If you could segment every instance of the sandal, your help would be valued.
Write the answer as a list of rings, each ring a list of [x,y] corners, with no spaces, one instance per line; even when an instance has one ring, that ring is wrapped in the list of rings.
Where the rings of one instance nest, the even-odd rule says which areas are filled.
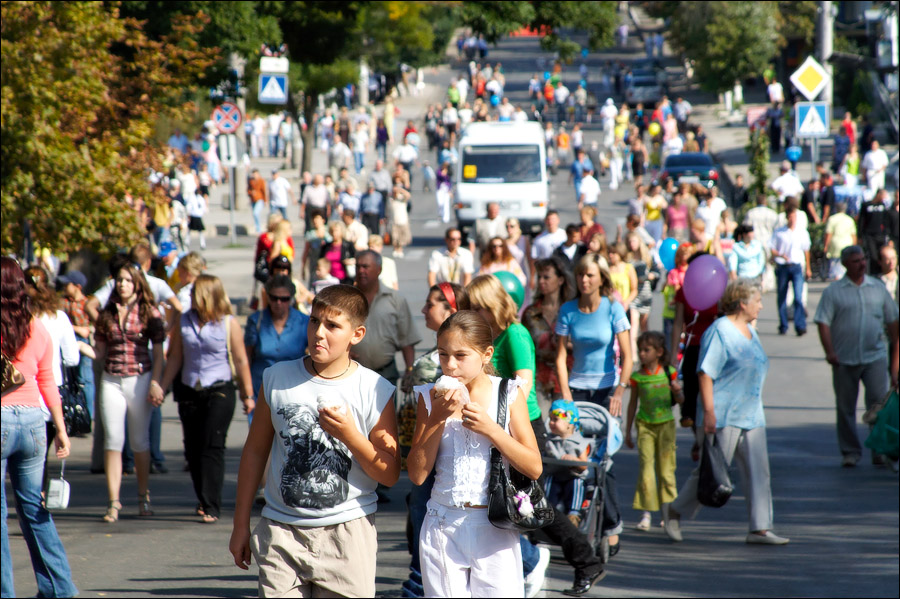
[[[210,524],[217,522],[219,518],[215,516],[208,514],[203,514],[201,518],[201,522],[203,523]]]
[[[145,493],[138,495],[139,499],[139,516],[145,517],[155,515],[151,507],[150,499],[150,495],[149,491]]]
[[[634,528],[640,531],[649,531],[651,527],[651,517],[649,513],[644,514],[639,522]]]
[[[201,504],[198,503],[195,508],[195,512],[197,516],[205,516],[205,512]]]
[[[113,500],[108,502],[108,508],[106,513],[103,517],[103,520],[108,523],[114,523],[118,521],[119,516],[119,512],[122,508],[122,504],[117,500]]]

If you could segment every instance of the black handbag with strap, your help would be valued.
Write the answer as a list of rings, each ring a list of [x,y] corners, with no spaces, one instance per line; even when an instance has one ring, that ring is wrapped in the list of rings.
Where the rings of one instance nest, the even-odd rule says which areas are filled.
[[[697,499],[703,505],[710,507],[721,507],[725,505],[733,492],[733,486],[730,480],[724,455],[718,443],[716,435],[705,435],[699,470],[699,477]]]
[[[66,429],[66,433],[70,436],[88,435],[92,429],[92,422],[83,386],[75,374],[77,367],[67,367],[62,363],[63,384],[59,388],[62,408]]]
[[[488,517],[492,525],[498,528],[525,531],[535,530],[550,524],[555,516],[555,511],[546,498],[539,482],[531,479],[509,466],[508,470],[504,467],[501,453],[495,448],[491,448],[491,469],[488,490],[489,494]],[[497,422],[505,431],[509,379],[501,379],[498,401]],[[523,508],[523,504],[530,506],[531,510]]]

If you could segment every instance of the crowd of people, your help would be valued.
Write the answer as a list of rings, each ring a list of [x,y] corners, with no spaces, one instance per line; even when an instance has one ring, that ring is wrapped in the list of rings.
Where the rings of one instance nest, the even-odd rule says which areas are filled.
[[[698,462],[704,437],[714,435],[727,463],[737,462],[748,503],[749,544],[784,545],[789,539],[775,534],[762,390],[769,364],[756,327],[764,292],[776,287],[780,332],[807,333],[804,281],[813,275],[812,236],[821,231],[829,281],[813,320],[834,375],[841,466],[854,467],[862,457],[855,418],[859,382],[864,382],[866,406],[873,412],[891,384],[898,386],[897,213],[899,202],[863,172],[871,197],[852,209],[836,197],[834,176],[822,165],[817,178],[804,187],[788,162],[768,195],[750,199],[739,179],[728,202],[716,187],[654,179],[667,154],[708,149],[701,126],[688,125],[689,103],[664,99],[650,111],[606,101],[595,115],[585,84],[569,95],[557,68],[534,80],[530,112],[507,101],[502,65],[476,64],[479,41],[462,39],[459,52],[472,60],[468,76],[453,80],[444,106],[429,106],[420,128],[411,120],[395,138],[395,109],[389,100],[380,119],[369,109],[326,111],[316,124],[319,149],[328,155],[328,173],[304,173],[298,191],[276,169],[268,181],[255,169],[248,184],[258,236],[254,257],[253,312],[242,327],[219,278],[211,275],[182,228],[201,233],[210,187],[222,180],[212,138],[194,148],[178,131],[170,141],[172,172],[156,177],[172,201],[152,214],[149,239],[112,258],[101,286],[73,268],[59,275],[2,258],[2,356],[25,380],[3,395],[3,475],[10,470],[20,516],[42,597],[75,595],[68,560],[40,493],[47,438],[55,438],[57,458],[67,458],[70,446],[60,405],[61,370],[68,368],[84,389],[95,424],[92,469],[107,476],[107,506],[97,519],[114,526],[123,510],[122,486],[135,486],[138,517],[153,517],[149,475],[167,471],[160,447],[160,407],[171,392],[184,431],[184,458],[196,496],[189,507],[201,523],[214,524],[223,516],[226,439],[238,399],[251,425],[240,463],[230,550],[238,567],[259,566],[260,596],[305,593],[374,596],[377,547],[373,518],[383,488],[394,485],[405,468],[414,484],[408,500],[410,565],[403,596],[534,596],[541,588],[550,552],[516,531],[497,528],[487,520],[492,446],[511,467],[533,480],[542,477],[555,517],[542,529],[575,571],[568,595],[583,596],[606,573],[585,529],[583,469],[544,467],[541,456],[590,462],[598,448],[580,434],[579,405],[595,404],[624,422],[624,445],[638,450],[639,470],[632,505],[636,531],[650,531],[656,511],[670,540],[682,541],[681,519],[697,514],[697,469],[678,487],[675,475],[675,433],[678,425],[696,434],[690,457]],[[414,175],[435,193],[439,217],[448,222],[456,138],[470,121],[543,120],[553,166],[569,168],[580,221],[562,225],[558,211],[548,211],[543,232],[532,240],[492,202],[467,237],[451,225],[429,260],[422,315],[432,336],[424,353],[409,303],[399,292],[398,263],[411,239],[408,216]],[[285,155],[299,135],[296,124],[257,117],[250,119],[251,154]],[[617,488],[620,466],[606,469],[599,530],[614,558],[626,523]],[[711,255],[720,261],[730,280],[713,303],[696,310],[688,271]],[[633,181],[635,194],[615,235],[596,222],[601,177],[608,176],[610,189]],[[3,487],[3,595],[14,593]],[[578,123],[601,120],[601,139],[588,146]],[[292,222],[303,222],[302,250],[295,247]],[[664,297],[661,317],[651,314],[655,291]],[[256,530],[249,529],[254,504],[264,505]],[[323,549],[312,558],[300,550],[312,544]],[[419,156],[433,150],[437,171]],[[662,251],[671,240],[671,264]]]

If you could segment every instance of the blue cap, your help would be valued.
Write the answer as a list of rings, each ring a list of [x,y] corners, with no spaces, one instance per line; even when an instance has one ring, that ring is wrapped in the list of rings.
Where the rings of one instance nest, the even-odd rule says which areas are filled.
[[[159,256],[164,257],[173,252],[177,252],[177,246],[171,241],[166,241],[160,242],[159,249]]]
[[[57,280],[64,285],[70,283],[80,286],[84,289],[87,285],[87,279],[85,275],[78,270],[68,271],[65,275],[60,276]]]
[[[552,414],[557,411],[565,413],[569,422],[579,428],[579,421],[580,417],[578,408],[574,401],[562,399],[557,399],[551,403],[550,413]]]

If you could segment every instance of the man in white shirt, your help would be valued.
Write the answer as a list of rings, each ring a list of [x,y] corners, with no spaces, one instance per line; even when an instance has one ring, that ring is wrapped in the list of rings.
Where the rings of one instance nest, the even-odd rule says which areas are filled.
[[[469,103],[465,103],[462,108],[458,109],[459,125],[459,129],[460,131],[466,127],[474,118],[474,114],[472,109]]]
[[[771,252],[776,264],[775,270],[779,313],[779,335],[785,335],[788,329],[787,307],[786,303],[788,286],[792,284],[794,295],[794,325],[797,335],[802,337],[806,332],[806,311],[802,302],[804,279],[811,277],[809,254],[811,244],[808,232],[797,225],[797,208],[791,203],[786,209],[787,226],[776,229],[771,241]]]
[[[273,169],[272,174],[272,178],[269,184],[270,212],[278,212],[282,214],[283,218],[288,219],[287,208],[290,201],[293,201],[292,187],[286,178],[280,176],[278,169]]]
[[[564,85],[562,81],[559,81],[554,91],[554,102],[557,107],[558,121],[562,122],[566,120],[566,113],[567,101],[571,91]]]
[[[767,90],[768,95],[770,104],[777,102],[783,104],[785,100],[784,95],[783,87],[780,83],[773,79],[773,81],[768,85]]]
[[[547,259],[551,256],[556,248],[566,241],[566,235],[565,231],[559,228],[560,219],[557,210],[548,210],[545,220],[545,230],[535,238],[532,247],[532,259],[535,260]]]
[[[865,173],[868,188],[873,194],[885,187],[885,172],[889,163],[889,159],[885,151],[880,148],[880,143],[876,140],[872,142],[871,149],[864,155],[861,166]]]
[[[346,228],[346,232],[345,236],[346,240],[354,244],[354,248],[358,252],[368,249],[369,235],[369,231],[366,226],[356,219],[357,211],[346,207],[341,214],[341,219]]]
[[[477,247],[479,252],[483,251],[490,240],[495,237],[507,238],[508,234],[506,228],[505,219],[500,217],[500,208],[498,203],[494,202],[490,202],[487,206],[487,218],[476,220],[472,233],[469,237],[469,251],[474,255]]]
[[[780,168],[780,176],[775,179],[770,186],[777,195],[779,203],[783,203],[787,197],[794,197],[799,200],[804,191],[803,185],[791,168],[790,162],[784,161]]]
[[[279,152],[279,136],[280,126],[283,116],[279,113],[274,113],[267,116],[266,119],[269,142],[269,157],[277,157]]]
[[[594,176],[593,170],[586,170],[580,184],[580,196],[578,205],[579,211],[585,206],[596,206],[601,192],[600,184]]]
[[[471,281],[474,270],[474,258],[472,252],[465,248],[461,247],[462,239],[461,231],[455,227],[447,228],[444,240],[447,249],[433,251],[430,258],[427,278],[429,287],[445,282],[456,283],[464,287]]]
[[[264,137],[266,125],[265,119],[258,114],[252,119],[251,150],[251,155],[255,158],[261,156],[262,148],[264,141]]]
[[[458,110],[448,101],[442,113],[442,122],[449,133],[457,131],[457,126],[459,119]]]
[[[712,188],[708,196],[701,201],[696,211],[696,217],[702,219],[706,225],[706,231],[709,235],[714,237],[717,235],[718,227],[721,222],[721,215],[728,208],[723,199],[717,196],[715,188]]]
[[[469,82],[462,76],[458,78],[456,85],[460,98],[460,105],[464,104],[466,100],[469,88]]]
[[[329,194],[328,189],[324,184],[324,179],[322,175],[318,174],[314,176],[312,183],[308,185],[304,188],[301,200],[300,214],[305,220],[307,232],[311,227],[312,212],[316,210],[320,211],[326,220],[330,217]]]
[[[756,201],[756,206],[748,211],[742,224],[754,227],[755,237],[762,245],[766,252],[768,257],[771,238],[778,225],[778,213],[767,205],[767,197],[763,194],[758,194]],[[766,291],[774,286],[774,269],[771,263],[767,258],[762,284],[762,290]]]

